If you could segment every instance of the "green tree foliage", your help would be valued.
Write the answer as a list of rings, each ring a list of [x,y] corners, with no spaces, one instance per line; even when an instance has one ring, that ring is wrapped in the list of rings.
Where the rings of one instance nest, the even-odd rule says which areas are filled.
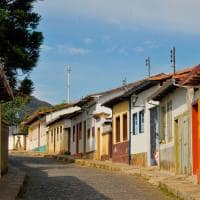
[[[20,123],[23,119],[20,118],[19,114],[23,108],[28,102],[30,99],[30,97],[26,96],[28,97],[20,96],[16,96],[14,100],[9,102],[5,103],[2,104],[2,115],[3,119],[7,121],[10,125],[16,125],[20,124]]]
[[[31,80],[26,77],[24,80],[22,80],[18,90],[20,94],[28,95],[32,95],[30,94],[32,93],[34,89],[32,80]]]
[[[33,12],[33,4],[38,0],[0,0],[0,56],[5,66],[7,75],[9,78],[12,87],[16,89],[17,83],[17,74],[21,70],[23,74],[27,74],[35,67],[39,57],[40,47],[42,43],[43,39],[42,33],[37,31],[37,27],[41,18],[37,13]],[[25,86],[21,86],[21,90],[22,88]],[[27,80],[24,81],[27,82]]]

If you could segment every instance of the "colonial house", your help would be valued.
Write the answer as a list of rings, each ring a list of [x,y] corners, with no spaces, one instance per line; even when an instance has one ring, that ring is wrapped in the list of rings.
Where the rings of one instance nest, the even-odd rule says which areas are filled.
[[[105,102],[103,105],[112,109],[112,161],[115,162],[129,163],[130,161],[130,142],[129,138],[130,126],[130,118],[129,113],[130,115],[129,95],[125,95],[127,94],[126,92],[135,87],[140,85],[143,81],[139,81],[134,83],[132,83],[128,88],[125,84],[124,88],[124,92],[120,95]]]
[[[119,95],[123,94],[126,89],[132,86],[132,82],[131,84],[126,85],[126,87],[121,87],[95,94],[89,95],[79,101],[76,105],[80,107],[82,111],[81,113],[77,113],[75,116],[71,117],[71,155],[77,155],[84,156],[88,158],[99,160],[106,160],[111,158],[112,154],[112,131],[111,124],[112,110],[109,108],[104,106],[103,104],[111,99],[112,99]]]
[[[160,88],[165,81],[172,76],[164,74],[159,74],[149,78],[145,80],[140,84],[127,92],[126,97],[129,93],[130,109],[130,128],[131,148],[130,152],[131,156],[131,164],[135,165],[144,166],[158,165],[158,160],[157,155],[159,150],[158,127],[158,102],[148,101],[148,97]]]
[[[101,158],[102,140],[101,135],[102,137],[102,126],[105,121],[107,117],[111,115],[111,110],[100,105],[103,97],[103,94],[95,94],[86,97],[81,100],[77,103],[77,106],[81,107],[81,112],[79,113],[75,113],[75,115],[71,116],[71,154],[74,155],[84,155],[88,158],[100,160]]]
[[[193,175],[197,175],[197,179],[199,184],[200,182],[200,65],[199,65],[195,67],[191,72],[182,82],[182,86],[187,87],[188,87],[189,90],[193,95],[191,107],[192,125],[192,136],[191,134],[192,142],[192,169]]]
[[[70,143],[71,125],[71,121],[69,118],[73,116],[74,116],[75,113],[80,112],[80,109],[77,107],[68,107],[68,113],[66,109],[65,112],[67,114],[63,114],[47,122],[46,125],[48,127],[47,136],[47,153],[52,154],[63,154],[65,153],[70,154]]]
[[[46,125],[46,114],[51,111],[38,111],[36,112],[30,116],[26,122],[26,125],[28,125],[28,129],[27,144],[27,150],[30,151],[46,152],[46,134],[47,130]]]
[[[47,133],[49,133],[48,126],[47,128],[46,124],[56,119],[61,115],[66,114],[72,112],[78,108],[74,108],[73,104],[62,104],[64,105],[57,106],[47,109],[39,111],[36,112],[31,115],[26,122],[26,123],[29,127],[28,129],[28,133],[27,150],[33,151],[46,152],[48,151],[47,146]]]
[[[166,170],[180,174],[191,174],[191,154],[190,150],[191,146],[190,141],[191,141],[190,126],[190,116],[189,111],[190,99],[190,95],[187,88],[181,86],[180,82],[191,72],[192,68],[180,71],[174,74],[171,80],[166,81],[161,88],[160,88],[153,94],[149,98],[149,100],[159,101],[159,156],[160,168]]]
[[[0,105],[0,177],[8,171],[8,134],[9,136],[8,124],[2,119],[1,110],[1,104]],[[2,65],[0,65],[0,103],[1,103],[8,101],[13,99],[14,98],[12,89],[11,88],[8,81]]]

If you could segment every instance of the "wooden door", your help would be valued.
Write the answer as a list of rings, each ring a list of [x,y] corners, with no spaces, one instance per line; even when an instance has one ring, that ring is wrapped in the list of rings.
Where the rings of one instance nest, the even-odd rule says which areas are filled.
[[[71,129],[69,127],[68,132],[68,152],[71,152]]]
[[[54,149],[54,154],[56,151],[56,132],[54,127],[53,141]]]
[[[150,109],[150,157],[151,165],[157,165],[157,163],[155,157],[155,156],[158,151],[158,107],[153,107],[155,108]]]
[[[199,136],[198,129],[199,125],[198,116],[198,104],[194,104],[196,105],[193,105],[192,110],[192,140],[193,156],[193,174],[195,175],[197,174],[197,170],[200,169],[200,161],[199,157],[200,155],[199,151],[200,147],[199,142]]]
[[[178,119],[176,119],[174,123],[174,135],[175,149],[175,173],[178,174],[179,172],[179,136],[178,129],[179,131],[178,126]]]
[[[77,123],[76,130],[76,154],[80,153],[79,152],[79,127]]]
[[[113,133],[109,134],[109,143],[108,146],[109,144],[108,150],[109,148],[109,158],[111,159],[112,158],[112,154],[113,142],[112,134]]]
[[[83,143],[84,147],[84,154],[86,154],[86,131],[87,133],[86,128],[86,121],[84,121],[84,137],[83,135],[84,139],[84,145]]]
[[[184,116],[181,121],[182,131],[183,135],[182,133],[182,173],[187,174],[189,173],[189,157],[190,159],[189,150],[189,125],[188,116]]]
[[[188,115],[183,115],[179,117],[178,118],[175,122],[175,135],[176,135],[175,140],[175,144],[176,162],[176,173],[183,174],[188,174],[189,172],[189,163],[190,158],[189,151],[189,122]]]
[[[100,160],[100,150],[101,152],[100,145],[100,128],[98,128],[97,133],[97,152],[96,159],[99,160]]]

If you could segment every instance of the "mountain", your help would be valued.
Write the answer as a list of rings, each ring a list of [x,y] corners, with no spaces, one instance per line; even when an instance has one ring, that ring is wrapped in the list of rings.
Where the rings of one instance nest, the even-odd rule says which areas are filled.
[[[31,114],[41,108],[53,107],[52,106],[50,103],[40,100],[37,98],[33,96],[31,96],[31,98],[28,102],[24,107],[22,111],[19,114],[19,116],[21,119],[25,117],[23,116],[27,116]]]

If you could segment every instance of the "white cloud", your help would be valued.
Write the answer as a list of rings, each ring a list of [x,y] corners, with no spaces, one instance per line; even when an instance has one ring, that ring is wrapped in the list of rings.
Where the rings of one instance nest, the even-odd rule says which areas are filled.
[[[140,53],[144,52],[144,48],[140,46],[136,47],[134,49],[135,52]]]
[[[91,38],[87,37],[88,38],[84,38],[84,43],[87,45],[89,45],[93,43],[95,41]]]
[[[44,45],[46,44],[42,45],[41,46],[42,51],[46,51],[45,52],[49,51],[53,49],[54,48],[48,45]]]
[[[58,45],[57,48],[60,53],[67,53],[73,56],[76,56],[85,55],[91,52],[91,50],[84,48],[71,47],[67,45]]]
[[[117,44],[113,46],[106,49],[106,52],[109,53],[115,53],[126,56],[128,55],[128,51],[129,51],[127,47],[124,45]]]
[[[148,40],[147,40],[143,43],[144,45],[145,46],[151,49],[156,49],[160,47],[160,45],[154,41]]]
[[[130,27],[134,27],[134,25],[156,29],[163,29],[169,31],[185,32],[194,33],[200,33],[200,29],[199,22],[200,14],[199,10],[200,6],[200,0],[55,0],[49,0],[47,1],[37,3],[37,8],[41,13],[45,15],[60,16],[67,16],[84,17],[101,20],[118,25],[125,25]]]

